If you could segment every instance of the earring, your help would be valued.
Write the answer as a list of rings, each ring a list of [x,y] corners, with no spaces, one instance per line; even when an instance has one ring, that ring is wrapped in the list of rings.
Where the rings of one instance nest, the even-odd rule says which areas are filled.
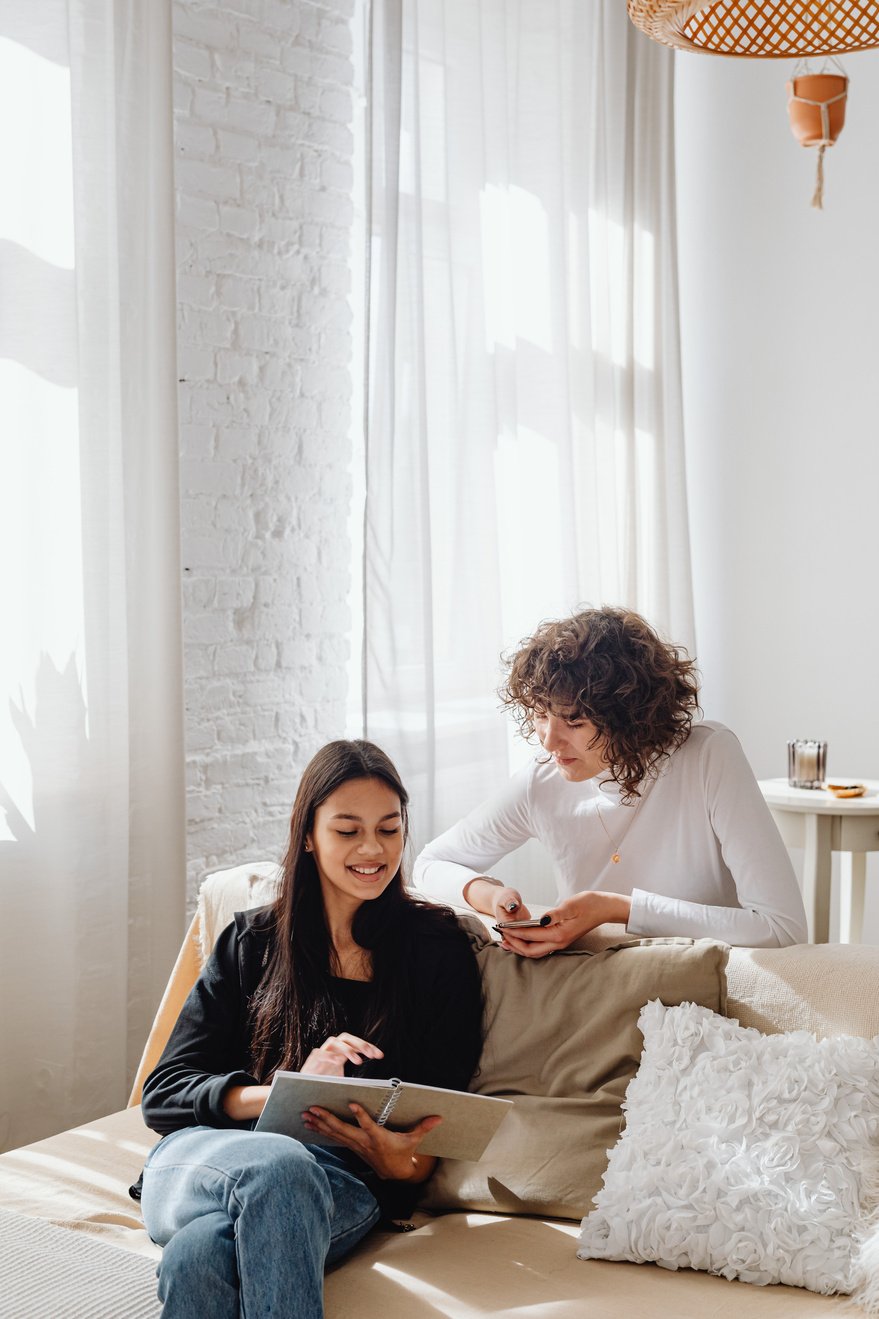
[[[310,844],[306,842],[304,845],[304,851],[307,852],[311,852],[312,848]]]

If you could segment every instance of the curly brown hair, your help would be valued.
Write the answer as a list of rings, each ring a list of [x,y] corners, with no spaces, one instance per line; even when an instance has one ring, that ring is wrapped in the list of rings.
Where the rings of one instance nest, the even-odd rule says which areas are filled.
[[[645,778],[655,778],[664,759],[688,738],[698,706],[698,670],[684,648],[665,642],[642,616],[623,607],[588,608],[565,619],[542,622],[533,636],[524,640],[517,651],[504,658],[509,672],[499,694],[505,707],[512,709],[526,739],[534,734],[534,715],[547,710],[586,719],[597,728],[593,747],[604,743],[608,778],[620,785],[624,801],[640,796],[640,786]]]

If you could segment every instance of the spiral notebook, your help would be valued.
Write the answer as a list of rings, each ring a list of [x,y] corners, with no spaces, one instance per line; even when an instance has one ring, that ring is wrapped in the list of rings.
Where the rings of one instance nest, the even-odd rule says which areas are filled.
[[[279,1070],[275,1075],[267,1101],[254,1129],[289,1135],[303,1142],[329,1145],[339,1143],[307,1130],[302,1123],[301,1113],[313,1105],[323,1107],[342,1120],[354,1121],[348,1105],[352,1100],[362,1105],[375,1121],[393,1130],[409,1128],[426,1116],[437,1114],[445,1119],[419,1145],[419,1153],[454,1159],[478,1160],[512,1105],[511,1101],[459,1091],[421,1085],[392,1078],[387,1080],[325,1076]]]

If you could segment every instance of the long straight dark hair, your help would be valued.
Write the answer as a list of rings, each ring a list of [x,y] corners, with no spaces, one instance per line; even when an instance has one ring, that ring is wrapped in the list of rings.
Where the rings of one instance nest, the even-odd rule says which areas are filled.
[[[408,835],[408,796],[395,767],[383,750],[368,741],[332,741],[314,756],[302,775],[292,809],[289,840],[279,894],[268,915],[274,941],[265,975],[251,1002],[251,1063],[255,1075],[264,1082],[279,1068],[298,1070],[311,1051],[345,1026],[332,993],[333,948],[325,917],[319,876],[313,853],[305,850],[306,838],[313,828],[316,810],[333,792],[351,780],[378,779],[399,796],[404,843]],[[402,863],[380,897],[363,902],[355,914],[351,933],[356,944],[370,953],[372,966],[372,1017],[364,1028],[373,1042],[379,1045],[391,1038],[401,1044],[406,1033],[406,977],[403,973],[408,945],[405,928],[415,910],[430,911],[430,906],[411,897],[403,885]],[[450,913],[435,908],[436,918],[447,921]]]

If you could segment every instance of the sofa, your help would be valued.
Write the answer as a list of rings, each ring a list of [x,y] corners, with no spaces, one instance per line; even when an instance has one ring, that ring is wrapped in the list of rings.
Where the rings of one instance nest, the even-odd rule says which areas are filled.
[[[517,1116],[502,1157],[463,1169],[443,1162],[408,1230],[377,1230],[326,1276],[327,1319],[421,1319],[507,1316],[511,1319],[643,1319],[673,1315],[681,1319],[816,1319],[852,1310],[851,1300],[780,1285],[759,1287],[691,1270],[576,1258],[579,1217],[586,1212],[622,1123],[618,1107],[638,1060],[635,1013],[620,1027],[623,997],[638,996],[646,973],[650,997],[680,1002],[679,983],[693,987],[706,1006],[766,1033],[805,1029],[822,1038],[841,1033],[873,1038],[879,1031],[879,948],[856,945],[818,945],[775,950],[731,949],[684,940],[630,940],[621,928],[601,927],[570,952],[541,963],[524,963],[492,945],[489,933],[471,917],[471,932],[483,963],[488,1019],[483,1089],[505,1070],[497,1043],[505,1029],[535,1033],[522,1047],[544,1053],[535,1081],[516,1082]],[[261,905],[274,894],[277,868],[262,862],[209,876],[150,1035],[127,1109],[0,1156],[0,1316],[21,1319],[150,1319],[159,1314],[154,1275],[159,1251],[145,1234],[138,1206],[127,1194],[156,1138],[144,1125],[138,1105],[141,1086],[216,935],[235,910]],[[569,1068],[602,1052],[602,1033],[626,1037],[627,1063],[604,1066],[582,1108],[571,1107]],[[582,1039],[573,1058],[564,1051],[578,1029]],[[587,980],[600,992],[589,1000]]]

